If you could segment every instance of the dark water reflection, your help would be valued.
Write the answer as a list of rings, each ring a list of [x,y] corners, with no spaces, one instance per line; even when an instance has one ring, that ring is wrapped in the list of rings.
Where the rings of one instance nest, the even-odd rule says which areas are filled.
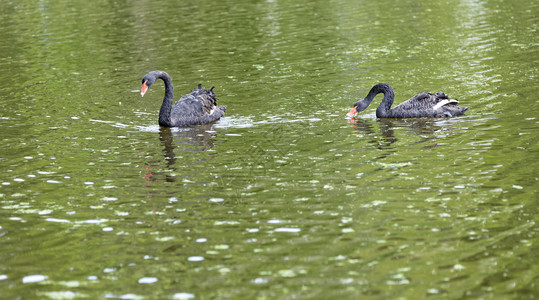
[[[506,298],[533,299],[537,293],[537,185],[538,154],[535,50],[537,42],[535,23],[536,2],[474,1],[417,3],[378,1],[301,1],[293,3],[269,0],[240,2],[86,2],[0,2],[0,25],[4,33],[0,49],[0,230],[0,298],[244,299],[283,298],[344,299],[371,298]],[[177,129],[158,128],[157,121],[164,87],[158,86],[142,100],[139,95],[141,75],[156,68],[165,70],[173,77],[176,99],[198,84],[214,85],[221,105],[228,105],[227,116],[214,124]],[[343,116],[377,82],[388,82],[396,89],[396,104],[421,91],[444,91],[471,109],[462,117],[445,119],[377,120],[372,106],[351,123]]]
[[[356,134],[366,137],[369,142],[379,149],[391,149],[393,144],[399,140],[395,135],[395,130],[407,129],[402,133],[416,135],[420,140],[413,139],[412,145],[420,144],[433,141],[434,142],[439,138],[443,138],[453,134],[453,130],[458,130],[458,121],[455,119],[436,119],[430,118],[408,119],[378,119],[374,122],[369,119],[357,118],[359,119],[348,120],[352,127],[357,129]],[[438,143],[429,143],[424,147],[429,148],[437,147]]]
[[[177,159],[176,152],[182,153],[180,159],[187,155],[197,156],[198,152],[208,150],[215,146],[214,140],[218,133],[215,129],[213,124],[206,124],[193,127],[181,128],[167,128],[161,127],[159,130],[159,138],[164,147],[164,157],[168,170],[174,172],[177,168],[175,166]],[[212,156],[202,158],[194,164],[205,164],[212,159]],[[176,182],[176,177],[167,177],[166,181]],[[180,167],[187,168],[193,165],[183,165]]]

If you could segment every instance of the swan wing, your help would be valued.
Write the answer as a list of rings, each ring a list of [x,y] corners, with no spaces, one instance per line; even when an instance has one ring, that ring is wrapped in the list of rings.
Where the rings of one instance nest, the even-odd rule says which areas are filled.
[[[417,95],[390,110],[388,115],[391,117],[407,118],[412,117],[439,117],[460,115],[469,108],[458,106],[458,100],[449,98],[446,94],[439,92],[435,94],[425,92]]]
[[[424,92],[416,95],[397,106],[391,109],[394,110],[407,111],[422,110],[426,109],[431,108],[437,103],[436,99],[433,94],[428,93]]]
[[[216,120],[223,116],[227,106],[216,106],[216,96],[211,89],[203,89],[199,84],[199,88],[193,91],[189,94],[183,95],[173,107],[171,113],[171,118],[175,124],[174,126],[197,125],[215,121]]]
[[[419,110],[432,109],[436,110],[446,105],[453,104],[458,104],[458,100],[454,99],[450,99],[447,95],[442,92],[439,92],[435,94],[424,92],[417,95],[397,106],[393,109],[408,110]]]
[[[200,116],[204,115],[204,106],[202,102],[196,97],[191,94],[187,94],[182,96],[172,108],[172,118],[175,119],[188,116]]]

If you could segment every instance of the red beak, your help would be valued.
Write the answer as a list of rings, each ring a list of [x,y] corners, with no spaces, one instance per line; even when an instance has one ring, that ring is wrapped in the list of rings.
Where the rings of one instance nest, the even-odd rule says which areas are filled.
[[[356,107],[354,106],[347,115],[347,117],[355,117],[357,114]]]
[[[142,84],[141,93],[141,97],[143,97],[146,92],[148,88],[147,84],[146,86],[146,81]]]

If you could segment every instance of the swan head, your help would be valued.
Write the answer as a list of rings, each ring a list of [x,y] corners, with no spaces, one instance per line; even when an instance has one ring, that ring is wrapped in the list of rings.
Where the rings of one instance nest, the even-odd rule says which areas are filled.
[[[143,97],[146,92],[149,88],[156,80],[157,78],[151,73],[147,73],[142,79],[141,96]]]
[[[347,117],[354,118],[356,117],[359,112],[363,111],[369,106],[370,102],[365,99],[363,99],[356,102],[353,107],[347,115]]]

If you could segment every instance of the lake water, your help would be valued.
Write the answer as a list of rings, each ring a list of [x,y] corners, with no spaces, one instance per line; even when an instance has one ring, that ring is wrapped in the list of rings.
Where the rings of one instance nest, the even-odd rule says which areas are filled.
[[[533,299],[539,296],[538,201],[539,176],[538,25],[539,2],[491,0],[433,1],[245,1],[230,4],[225,1],[22,1],[0,2],[0,171],[0,294],[2,299],[75,299],[79,298],[156,299],[439,299]],[[229,106],[225,118],[213,124],[179,129],[158,128],[157,121],[164,90],[163,82],[157,82],[143,99],[139,96],[142,76],[152,70],[165,70],[173,77],[176,100],[199,84],[214,86],[220,104]],[[470,108],[463,117],[395,120],[374,117],[381,95],[355,122],[345,119],[346,112],[378,82],[390,83],[395,90],[397,104],[422,91],[443,91]]]

